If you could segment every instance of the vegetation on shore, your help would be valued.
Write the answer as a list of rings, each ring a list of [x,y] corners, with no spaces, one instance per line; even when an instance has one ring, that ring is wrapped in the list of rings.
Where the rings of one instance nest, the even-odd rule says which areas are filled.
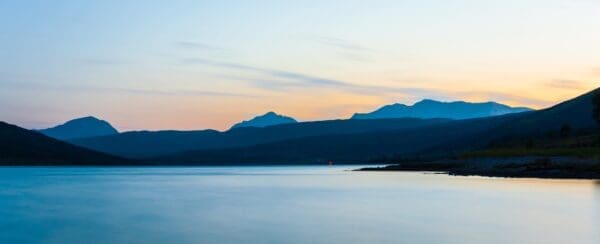
[[[584,147],[582,148],[509,148],[489,149],[465,153],[463,158],[472,158],[495,157],[523,157],[527,156],[548,157],[556,157],[560,156],[573,157],[587,158],[600,159],[600,147]]]
[[[464,153],[460,158],[511,157],[538,156],[555,157],[559,156],[568,157],[587,158],[600,160],[600,128],[573,130],[570,124],[564,123],[558,131],[550,131],[540,136],[523,138],[518,138],[507,140],[497,140],[492,142],[488,148]],[[600,126],[600,92],[596,92],[593,96],[592,101],[592,117]]]
[[[575,135],[571,134],[568,124],[563,126],[560,131],[556,133],[550,133],[546,136],[535,138],[530,138],[494,144],[486,149],[467,152],[461,155],[460,158],[504,157],[542,156],[552,157],[561,156],[600,159],[600,131],[582,131]]]

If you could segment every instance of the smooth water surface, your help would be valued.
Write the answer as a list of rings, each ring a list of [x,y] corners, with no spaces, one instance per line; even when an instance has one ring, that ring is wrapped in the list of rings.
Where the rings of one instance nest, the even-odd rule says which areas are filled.
[[[600,243],[600,184],[593,181],[579,181],[466,177],[455,177],[437,174],[394,172],[359,172],[347,171],[357,166],[319,167],[298,167],[285,167],[100,168],[32,167],[0,167],[0,243]]]

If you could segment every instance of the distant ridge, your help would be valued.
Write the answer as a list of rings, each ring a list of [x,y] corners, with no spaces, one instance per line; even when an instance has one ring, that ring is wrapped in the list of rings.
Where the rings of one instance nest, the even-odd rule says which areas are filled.
[[[69,140],[68,142],[98,151],[129,158],[143,158],[152,157],[192,150],[201,150],[238,147],[260,144],[310,136],[317,136],[331,134],[348,134],[402,129],[403,128],[413,128],[452,121],[445,119],[427,119],[403,118],[401,119],[361,120],[339,120],[304,122],[282,124],[264,127],[247,127],[234,129],[223,132],[212,130],[186,131],[139,131],[125,132],[108,136],[94,137]]]
[[[370,113],[357,113],[352,116],[352,119],[371,119],[394,118],[412,117],[417,118],[436,118],[459,119],[466,119],[486,117],[529,111],[533,110],[525,107],[512,107],[494,102],[476,103],[471,103],[462,101],[448,102],[444,102],[428,99],[424,99],[410,106],[398,103],[384,106]]]
[[[344,163],[385,163],[392,159],[408,159],[417,161],[452,157],[465,152],[483,149],[493,143],[517,139],[524,140],[559,132],[565,125],[575,131],[600,129],[599,125],[594,118],[594,97],[600,96],[600,88],[546,109],[491,117],[460,120],[433,124],[425,126],[383,131],[374,131],[350,134],[329,134],[291,139],[248,146],[244,147],[196,150],[157,157],[151,160],[157,163],[186,163],[192,165],[215,164],[247,164],[270,163],[279,164],[288,163],[292,164],[297,163],[306,164],[310,163],[323,164],[329,161]],[[377,120],[349,120],[353,121],[379,121]]]
[[[252,119],[238,123],[232,126],[231,129],[246,127],[260,127],[260,128],[269,126],[282,124],[297,123],[295,119],[287,116],[281,115],[271,111],[263,115],[257,116]]]
[[[39,130],[39,132],[45,135],[56,139],[65,140],[90,137],[101,136],[105,136],[109,135],[118,134],[118,132],[109,122],[90,116],[75,119],[68,121],[61,125],[56,126],[48,129]]]

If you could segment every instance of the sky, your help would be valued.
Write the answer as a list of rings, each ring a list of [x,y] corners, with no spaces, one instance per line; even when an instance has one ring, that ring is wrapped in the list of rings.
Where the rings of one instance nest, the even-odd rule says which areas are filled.
[[[59,124],[73,118],[91,115],[107,120],[121,131],[174,129],[191,130],[212,128],[223,130],[238,122],[272,110],[303,121],[347,118],[356,112],[367,112],[389,103],[413,103],[425,98],[447,101],[461,100],[479,102],[492,100],[514,106],[547,107],[600,86],[600,0],[504,0],[500,1],[452,0],[394,0],[236,1],[230,0],[196,1],[59,1],[0,0],[0,119],[26,128],[43,128]]]

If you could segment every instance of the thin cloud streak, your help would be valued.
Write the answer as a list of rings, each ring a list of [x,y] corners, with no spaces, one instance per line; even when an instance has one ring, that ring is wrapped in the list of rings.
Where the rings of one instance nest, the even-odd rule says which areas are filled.
[[[547,86],[555,88],[564,89],[582,89],[586,87],[585,83],[584,83],[580,81],[572,80],[568,80],[556,79],[558,80],[553,80],[545,83],[546,85]]]
[[[190,49],[200,49],[217,51],[226,52],[230,52],[231,50],[224,48],[207,44],[198,42],[190,41],[179,41],[174,43],[175,46],[179,48]]]
[[[274,91],[285,91],[290,88],[299,89],[305,88],[311,89],[316,86],[319,88],[328,88],[338,90],[342,89],[348,92],[362,95],[367,94],[379,96],[397,97],[401,96],[415,100],[424,98],[449,99],[472,96],[485,97],[495,101],[507,101],[542,107],[552,104],[552,102],[548,101],[525,97],[507,93],[497,92],[465,91],[460,92],[448,90],[432,88],[408,87],[393,87],[355,84],[340,80],[323,78],[313,76],[289,71],[261,68],[237,63],[221,62],[197,58],[195,59],[185,59],[184,63],[209,65],[216,67],[249,71],[255,72],[273,77],[268,79],[248,78],[225,76],[222,77],[252,82],[256,87]],[[287,80],[293,82],[283,82],[281,79]]]
[[[356,62],[365,63],[371,62],[374,60],[365,55],[357,54],[355,53],[342,51],[337,53],[337,56],[345,60]]]
[[[314,38],[317,42],[321,44],[335,47],[349,51],[368,52],[375,52],[375,50],[359,45],[347,40],[339,38],[322,36],[317,36],[319,37]]]
[[[600,67],[594,67],[596,68],[592,68],[592,74],[600,77]]]
[[[220,92],[210,91],[188,90],[179,90],[163,91],[146,89],[128,88],[105,87],[72,85],[55,85],[30,82],[10,82],[0,81],[0,86],[5,85],[11,88],[20,88],[32,90],[54,90],[63,91],[65,90],[87,92],[117,92],[134,94],[145,95],[177,96],[195,96],[199,97],[203,96],[222,97],[230,97],[253,98],[261,98],[262,96],[247,94]]]
[[[290,71],[262,68],[237,63],[221,62],[206,59],[196,58],[189,59],[183,59],[182,62],[188,64],[201,64],[215,67],[248,71],[256,72],[261,74],[270,76],[281,79],[293,80],[299,84],[287,83],[283,83],[279,84],[270,82],[271,85],[280,86],[289,86],[308,85],[319,86],[322,88],[327,88],[346,89],[353,92],[360,93],[381,93],[400,92],[404,93],[409,92],[415,92],[419,88],[397,88],[381,86],[365,85],[355,84],[340,80],[324,78],[304,74]]]
[[[104,66],[115,65],[126,64],[127,62],[123,60],[107,58],[82,58],[80,59],[76,59],[75,62],[85,65],[91,65]]]
[[[335,53],[338,57],[348,61],[365,63],[372,61],[370,55],[378,53],[375,49],[369,48],[352,42],[344,39],[332,37],[320,36],[316,37],[311,37],[311,40],[321,45],[323,45],[336,48],[337,49]]]

